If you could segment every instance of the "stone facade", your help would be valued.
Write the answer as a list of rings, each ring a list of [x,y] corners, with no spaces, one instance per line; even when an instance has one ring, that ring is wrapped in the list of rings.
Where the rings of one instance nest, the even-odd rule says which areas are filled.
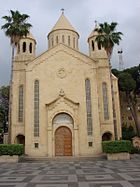
[[[107,139],[121,138],[120,113],[118,86],[117,78],[113,75],[110,76],[110,69],[108,59],[105,50],[96,45],[95,38],[97,33],[93,32],[90,35],[88,39],[89,47],[89,56],[80,52],[78,44],[79,35],[69,22],[63,13],[52,30],[48,35],[48,43],[49,49],[36,58],[35,54],[36,42],[33,36],[30,33],[27,37],[20,40],[15,58],[13,70],[13,75],[12,90],[13,94],[12,98],[11,123],[11,143],[21,143],[25,144],[25,154],[32,156],[48,156],[48,157],[73,155],[74,156],[92,156],[102,153],[102,140]],[[85,83],[87,79],[91,87],[86,88]],[[116,115],[113,117],[113,110],[112,97],[114,101],[114,110]],[[62,131],[62,135],[57,133],[60,127]],[[103,82],[105,85],[105,92],[103,95]],[[39,85],[35,88],[35,82]],[[113,86],[113,92],[111,88],[111,83]],[[64,134],[68,130],[68,135]],[[88,128],[90,129],[90,133],[88,133]],[[115,129],[114,126],[114,120],[115,122]]]

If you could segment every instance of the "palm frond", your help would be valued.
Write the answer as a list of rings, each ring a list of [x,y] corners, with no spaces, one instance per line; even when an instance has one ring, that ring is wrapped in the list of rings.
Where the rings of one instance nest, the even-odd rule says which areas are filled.
[[[32,26],[31,24],[27,22],[27,19],[30,17],[26,14],[21,14],[17,9],[16,11],[10,10],[11,16],[4,16],[1,18],[5,19],[6,23],[0,28],[3,29],[5,32],[6,36],[10,37],[11,44],[13,43],[17,43],[17,40],[21,38],[22,36],[26,36],[29,32],[29,30]]]
[[[122,35],[124,35],[120,32],[116,32],[116,26],[118,25],[117,22],[113,22],[110,24],[109,24],[107,22],[101,23],[100,23],[98,28],[97,28],[94,30],[98,32],[98,36],[96,37],[95,41],[103,47],[106,51],[108,56],[110,57],[113,50],[113,48],[115,44],[119,45],[120,40],[122,39],[121,36]]]

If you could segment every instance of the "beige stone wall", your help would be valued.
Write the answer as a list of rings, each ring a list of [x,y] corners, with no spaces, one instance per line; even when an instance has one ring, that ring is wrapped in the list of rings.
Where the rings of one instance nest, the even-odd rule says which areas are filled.
[[[19,134],[25,135],[25,153],[31,156],[47,156],[51,157],[55,156],[54,134],[57,127],[53,123],[53,117],[57,114],[63,112],[68,113],[74,119],[74,124],[70,124],[69,127],[72,133],[72,150],[74,156],[89,156],[98,154],[102,152],[101,144],[103,132],[111,132],[114,137],[112,105],[111,87],[109,69],[107,59],[96,61],[81,53],[63,45],[64,44],[60,44],[50,50],[49,50],[29,63],[16,62],[14,67],[15,71],[13,73],[13,90],[14,90],[12,106],[12,143],[14,143],[15,137]],[[87,123],[86,108],[85,85],[85,78],[89,78],[91,82],[92,115],[93,119],[93,136],[87,136]],[[40,95],[40,137],[34,137],[33,128],[34,130],[34,81],[39,79]],[[25,93],[24,98],[24,121],[22,124],[18,123],[18,89],[20,84],[23,84]],[[106,81],[108,88],[109,120],[105,121],[104,122],[103,111],[102,82]],[[38,149],[34,147],[34,143],[39,143],[39,147]],[[93,146],[89,147],[87,142],[93,142]],[[119,111],[119,106],[117,102],[116,106],[116,110]],[[119,122],[118,125],[118,130],[120,133],[119,126]],[[118,98],[118,95],[114,97]]]

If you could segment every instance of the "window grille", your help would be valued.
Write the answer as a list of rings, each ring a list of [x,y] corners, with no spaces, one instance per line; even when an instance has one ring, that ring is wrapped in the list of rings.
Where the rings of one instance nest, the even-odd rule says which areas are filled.
[[[37,137],[39,136],[39,82],[37,79],[34,84],[34,136]]]
[[[107,120],[109,120],[109,116],[108,105],[108,101],[107,88],[107,83],[105,82],[103,82],[102,85],[103,99],[104,115],[104,119]]]
[[[87,116],[87,133],[89,136],[92,135],[93,131],[92,133],[93,130],[92,125],[92,113],[91,98],[91,89],[90,80],[88,79],[87,78],[85,82],[86,96],[86,102]]]
[[[19,103],[18,116],[18,120],[19,122],[23,122],[23,108],[24,110],[23,101],[23,85],[20,85],[19,88]]]

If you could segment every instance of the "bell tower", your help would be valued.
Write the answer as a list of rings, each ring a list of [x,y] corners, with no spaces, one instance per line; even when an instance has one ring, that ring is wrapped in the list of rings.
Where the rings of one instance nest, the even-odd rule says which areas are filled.
[[[16,61],[27,61],[32,60],[36,57],[35,56],[36,40],[35,39],[31,33],[29,33],[26,37],[22,37],[19,42],[17,46],[17,52],[15,58]]]
[[[97,35],[98,37],[98,32],[94,30],[99,26],[97,26],[97,22],[95,22],[95,28],[91,33],[88,38],[89,50],[89,56],[92,58],[97,59],[108,58],[105,50],[101,45],[97,44],[96,39]]]

